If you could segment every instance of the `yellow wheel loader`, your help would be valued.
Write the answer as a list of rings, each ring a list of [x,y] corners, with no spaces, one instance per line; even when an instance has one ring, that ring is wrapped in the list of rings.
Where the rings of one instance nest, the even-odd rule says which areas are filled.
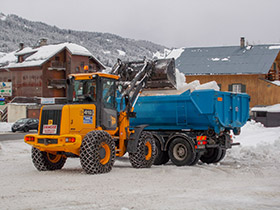
[[[68,157],[79,157],[82,167],[86,173],[91,174],[105,173],[111,171],[116,156],[121,157],[127,152],[129,153],[129,159],[133,167],[138,168],[146,168],[151,167],[155,158],[155,141],[151,133],[142,130],[148,125],[141,125],[131,129],[129,123],[129,118],[137,116],[133,111],[133,107],[142,89],[148,87],[162,87],[167,85],[174,86],[176,82],[175,75],[174,59],[150,60],[144,59],[143,61],[127,62],[118,61],[109,74],[100,72],[94,73],[70,74],[67,80],[67,104],[63,105],[48,105],[41,108],[38,134],[29,134],[24,137],[24,141],[32,146],[32,160],[35,167],[40,171],[61,169],[65,163]]]

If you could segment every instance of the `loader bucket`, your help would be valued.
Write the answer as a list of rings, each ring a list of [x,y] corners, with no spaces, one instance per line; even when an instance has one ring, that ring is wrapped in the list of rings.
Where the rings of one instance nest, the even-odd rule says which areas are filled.
[[[110,73],[115,74],[120,76],[120,81],[125,82],[130,82],[138,78],[142,78],[140,77],[149,72],[150,76],[145,87],[146,88],[167,88],[165,87],[172,88],[176,87],[176,82],[175,65],[175,61],[172,57],[172,59],[159,59],[146,62],[147,66],[145,68],[145,60],[139,61],[127,62],[123,62],[119,60],[117,64],[115,65]]]
[[[159,59],[154,61],[154,66],[151,75],[151,77],[148,83],[148,87],[153,88],[159,88],[172,87],[176,87],[176,80],[175,65],[175,61],[172,57],[172,59]]]

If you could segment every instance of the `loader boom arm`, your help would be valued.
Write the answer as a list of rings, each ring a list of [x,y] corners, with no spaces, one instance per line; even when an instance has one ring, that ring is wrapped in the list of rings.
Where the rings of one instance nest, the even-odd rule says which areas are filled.
[[[120,76],[119,84],[122,85],[121,98],[121,110],[128,112],[130,112],[132,107],[136,102],[139,95],[144,88],[151,88],[172,87],[176,87],[175,67],[175,63],[174,59],[167,59],[149,60],[145,58],[143,61],[123,62],[119,59],[118,61],[110,73]],[[125,102],[125,107],[123,110],[123,99]]]

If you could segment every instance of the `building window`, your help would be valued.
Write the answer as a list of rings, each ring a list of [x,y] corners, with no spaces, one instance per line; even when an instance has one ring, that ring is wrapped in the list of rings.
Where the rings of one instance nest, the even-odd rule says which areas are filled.
[[[233,84],[232,87],[232,92],[237,93],[241,93],[241,84]]]
[[[246,85],[238,83],[234,84],[229,85],[228,91],[229,90],[230,92],[239,93],[246,93]]]
[[[273,64],[273,70],[277,70],[277,67],[275,61]]]

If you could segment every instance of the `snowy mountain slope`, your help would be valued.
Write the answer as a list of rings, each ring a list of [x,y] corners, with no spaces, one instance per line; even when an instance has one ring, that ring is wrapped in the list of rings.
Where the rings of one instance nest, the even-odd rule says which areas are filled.
[[[33,22],[14,15],[5,15],[0,12],[0,52],[10,52],[18,49],[19,43],[23,42],[27,46],[35,46],[40,38],[47,38],[49,43],[72,42],[81,45],[85,47],[104,64],[108,66],[112,66],[116,62],[118,58],[125,60],[143,59],[143,57],[152,58],[153,54],[157,52],[163,52],[166,47],[148,41],[140,40],[135,40],[121,37],[113,34],[106,33],[79,31],[61,29],[55,26],[51,26],[41,22]]]

